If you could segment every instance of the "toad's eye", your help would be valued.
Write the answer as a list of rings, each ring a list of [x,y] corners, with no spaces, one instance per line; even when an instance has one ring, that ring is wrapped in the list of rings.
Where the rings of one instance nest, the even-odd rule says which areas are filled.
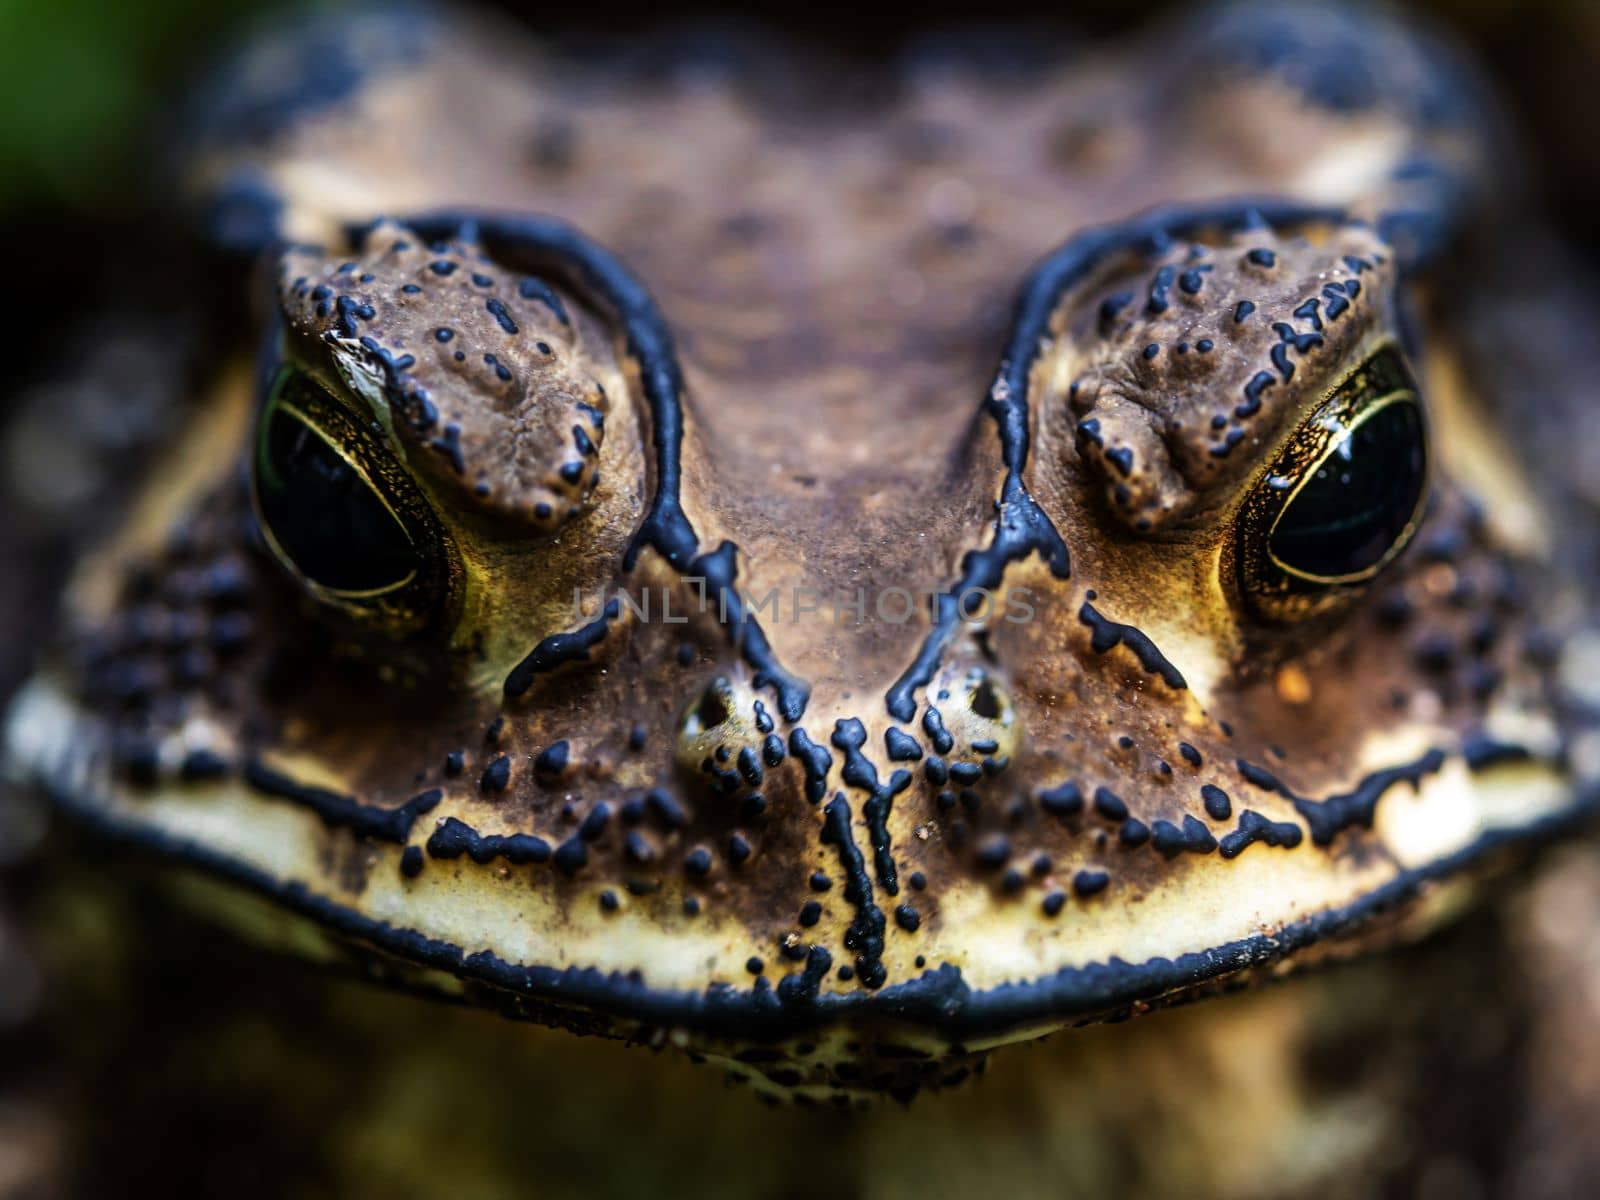
[[[1424,417],[1413,382],[1398,351],[1386,345],[1340,382],[1289,442],[1241,509],[1237,555],[1242,593],[1261,614],[1281,619],[1312,614],[1372,578],[1406,546],[1419,520],[1426,495],[1427,457]]]
[[[1278,566],[1309,578],[1335,581],[1358,577],[1379,566],[1407,531],[1420,497],[1424,475],[1424,453],[1420,413],[1414,400],[1404,396],[1377,409],[1337,439],[1329,453],[1292,494],[1268,536],[1268,554]]]
[[[338,450],[300,411],[283,402],[273,406],[261,435],[256,479],[261,515],[284,557],[312,584],[336,593],[368,594],[405,586],[417,573],[416,552],[403,526],[377,493],[362,471]]]
[[[438,610],[447,577],[448,548],[427,500],[373,433],[367,430],[317,382],[289,366],[280,373],[264,407],[257,433],[253,473],[256,510],[265,538],[276,556],[312,595],[365,625],[394,633],[416,632]]]

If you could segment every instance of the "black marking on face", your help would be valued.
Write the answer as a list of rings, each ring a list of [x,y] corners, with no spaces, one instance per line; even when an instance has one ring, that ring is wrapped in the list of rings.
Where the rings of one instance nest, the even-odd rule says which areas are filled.
[[[914,737],[895,727],[891,727],[885,731],[885,749],[891,761],[901,761],[912,762],[920,760],[923,754],[921,746]]]
[[[180,765],[180,778],[186,782],[200,782],[213,780],[223,777],[233,768],[229,760],[211,750],[204,748],[197,748],[187,752]]]
[[[948,755],[954,747],[954,740],[944,726],[941,712],[935,707],[929,706],[924,713],[922,725],[925,731],[932,740],[935,749],[939,755]]]
[[[724,623],[735,646],[754,673],[752,681],[757,688],[771,686],[776,697],[779,711],[786,721],[795,722],[802,718],[809,695],[809,686],[785,671],[777,662],[759,622],[746,611],[736,589],[736,548],[732,542],[724,541],[713,551],[694,558],[689,564],[688,576],[703,580],[708,594],[718,598],[719,614],[726,614]]]
[[[571,876],[579,872],[588,862],[588,851],[586,843],[575,834],[559,844],[552,855],[552,862],[563,874]]]
[[[1183,691],[1187,686],[1185,679],[1175,666],[1164,656],[1147,635],[1134,626],[1113,621],[1105,617],[1095,609],[1091,602],[1097,594],[1090,589],[1079,611],[1079,620],[1091,629],[1091,649],[1097,654],[1104,654],[1119,645],[1124,645],[1135,655],[1145,672],[1160,677],[1170,688]]]
[[[509,784],[511,775],[511,759],[505,755],[498,755],[486,766],[480,778],[480,790],[487,794],[495,794],[504,792]]]
[[[574,631],[551,635],[543,639],[507,676],[503,685],[503,693],[510,699],[519,698],[529,690],[536,678],[569,663],[590,661],[592,651],[602,644],[621,614],[621,600],[614,597],[606,603],[598,617]]]
[[[868,794],[862,811],[868,822],[878,882],[891,897],[899,893],[898,880],[887,823],[894,796],[910,786],[911,774],[904,770],[895,770],[887,785],[880,785],[875,767],[861,751],[867,737],[864,725],[858,719],[850,718],[837,721],[831,742],[846,755],[841,775],[846,784]]]
[[[822,835],[823,843],[836,846],[845,879],[844,897],[855,907],[856,913],[844,937],[845,946],[857,954],[856,969],[864,986],[870,989],[880,988],[886,980],[886,971],[881,960],[884,947],[885,917],[873,898],[872,884],[862,855],[854,840],[851,808],[843,794],[838,794],[824,808],[825,823]]]
[[[802,970],[781,980],[777,989],[778,998],[783,1004],[793,1007],[805,1007],[815,1004],[818,998],[821,984],[832,967],[832,955],[824,946],[813,944],[807,949],[805,966]]]
[[[1005,468],[992,540],[986,548],[969,552],[962,561],[962,577],[952,588],[935,596],[937,614],[913,662],[885,694],[887,712],[897,721],[909,724],[917,710],[916,692],[928,685],[963,618],[965,597],[972,592],[991,593],[999,589],[1007,565],[1039,553],[1057,579],[1070,576],[1070,556],[1059,533],[1022,482],[1030,445],[1028,379],[1043,344],[1056,299],[1076,277],[1070,264],[1062,264],[1057,253],[1025,286],[1007,348],[982,408],[995,421]]]
[[[467,234],[491,251],[503,250],[518,258],[544,261],[568,271],[611,312],[620,325],[639,370],[640,383],[651,418],[651,436],[655,454],[654,487],[645,516],[624,558],[623,568],[630,571],[644,547],[652,548],[682,575],[703,577],[736,647],[755,672],[757,687],[772,687],[781,714],[792,723],[802,718],[810,688],[780,666],[757,620],[746,612],[734,586],[734,547],[726,542],[710,553],[700,554],[699,539],[681,505],[682,377],[669,327],[643,284],[609,252],[560,221],[536,216],[503,214],[471,215],[445,212],[403,222],[428,240]]]
[[[826,793],[828,773],[832,764],[832,757],[826,748],[814,742],[802,727],[796,727],[790,734],[789,751],[801,762],[805,778],[804,788],[807,799],[813,804],[818,804]]]
[[[1504,763],[1529,761],[1534,757],[1526,746],[1500,740],[1480,730],[1471,733],[1464,738],[1461,751],[1469,769],[1475,773]]]
[[[1038,801],[1042,809],[1053,816],[1062,817],[1074,816],[1082,812],[1084,807],[1084,799],[1080,786],[1074,781],[1068,781],[1055,787],[1043,790],[1038,795]]]
[[[1260,766],[1242,759],[1236,763],[1241,775],[1252,785],[1289,799],[1310,829],[1313,842],[1319,846],[1328,846],[1340,832],[1349,827],[1371,828],[1379,800],[1392,787],[1400,783],[1419,784],[1422,778],[1439,770],[1446,762],[1446,754],[1434,748],[1413,762],[1374,772],[1360,781],[1352,791],[1319,800],[1305,798],[1296,793],[1271,772]]]
[[[293,802],[311,810],[330,828],[347,828],[358,836],[404,845],[417,818],[433,810],[444,796],[440,789],[431,789],[418,794],[397,808],[389,809],[361,804],[351,796],[299,783],[253,759],[244,766],[243,777],[248,786],[261,793]]]
[[[445,861],[465,855],[482,866],[500,857],[513,865],[542,864],[550,860],[552,853],[550,845],[544,838],[526,833],[503,835],[483,835],[455,817],[445,819],[430,837],[426,845],[428,856]]]
[[[1129,810],[1124,800],[1106,786],[1097,786],[1093,794],[1093,807],[1097,814],[1113,822],[1122,822],[1129,818]]]
[[[402,852],[400,863],[400,872],[404,878],[416,878],[424,868],[425,860],[422,848],[415,846],[407,846]]]
[[[936,1031],[956,1044],[1051,1019],[1069,1019],[1107,1013],[1249,969],[1270,965],[1410,902],[1439,880],[1451,879],[1505,848],[1536,845],[1576,829],[1600,813],[1600,793],[1588,789],[1568,810],[1519,828],[1485,833],[1453,854],[1402,873],[1345,905],[1305,917],[1267,934],[1253,935],[1208,949],[1131,963],[1120,960],[1064,968],[1040,978],[975,992],[948,963],[884,988],[881,963],[863,962],[869,991],[821,994],[819,984],[833,966],[825,947],[812,946],[803,969],[772,988],[740,992],[720,983],[696,992],[662,991],[586,968],[511,963],[486,950],[471,952],[320,897],[300,882],[283,880],[205,845],[114,818],[102,804],[46,782],[53,800],[71,815],[109,838],[187,861],[272,899],[343,938],[371,945],[415,963],[533,1000],[544,998],[589,1009],[601,1016],[704,1031],[718,1037],[768,1039],[794,1035],[879,1012]],[[882,940],[883,914],[872,905],[864,861],[851,840],[849,807],[842,796],[829,804],[827,838],[840,846],[841,862],[871,918],[852,923],[851,947],[864,957]],[[1072,890],[1082,900],[1101,893],[1110,882],[1104,870],[1077,871]],[[686,916],[701,910],[697,896],[683,902]],[[466,830],[460,853],[469,853],[477,835]],[[811,886],[824,891],[831,885],[819,871]],[[1256,823],[1247,814],[1240,828]],[[518,853],[536,852],[527,842]],[[844,966],[841,979],[856,972]]]
[[[1209,854],[1217,849],[1217,840],[1202,822],[1190,814],[1185,814],[1180,826],[1165,820],[1155,820],[1150,827],[1150,844],[1165,857],[1171,858],[1182,852]]]
[[[1215,820],[1227,820],[1231,814],[1231,801],[1226,791],[1212,784],[1205,784],[1200,791],[1208,816]]]
[[[1220,854],[1225,859],[1233,859],[1257,841],[1269,846],[1290,849],[1299,846],[1303,835],[1299,826],[1291,822],[1273,822],[1255,810],[1247,809],[1242,811],[1237,828],[1220,839]]]
[[[1049,339],[1051,319],[1067,292],[1087,279],[1110,256],[1121,253],[1158,255],[1176,240],[1208,229],[1231,231],[1271,224],[1334,223],[1347,219],[1340,210],[1277,200],[1257,203],[1228,202],[1174,207],[1078,234],[1045,259],[1024,284],[1007,347],[983,408],[997,423],[1005,469],[994,534],[988,547],[965,556],[961,581],[939,596],[937,618],[913,662],[885,695],[888,713],[898,721],[910,722],[916,711],[915,693],[930,681],[960,621],[958,598],[972,589],[997,589],[1006,565],[1038,551],[1058,579],[1070,575],[1067,547],[1049,519],[1027,491],[1022,479],[1029,448],[1029,382],[1033,366]]]
[[[1079,898],[1088,898],[1099,894],[1109,886],[1110,876],[1106,871],[1085,869],[1076,872],[1073,878],[1073,891]]]
[[[542,785],[548,787],[556,786],[565,780],[576,765],[572,760],[570,743],[562,738],[540,751],[534,762],[534,775]]]

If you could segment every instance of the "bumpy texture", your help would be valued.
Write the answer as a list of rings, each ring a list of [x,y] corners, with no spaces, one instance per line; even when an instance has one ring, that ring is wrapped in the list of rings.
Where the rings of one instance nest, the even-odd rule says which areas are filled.
[[[1541,513],[1449,343],[1448,254],[1489,203],[1479,116],[1454,68],[1386,18],[1244,6],[1089,60],[998,73],[953,51],[911,57],[845,118],[826,102],[837,80],[760,54],[600,74],[448,16],[359,17],[361,75],[299,98],[234,96],[199,138],[190,176],[230,248],[255,241],[278,267],[266,372],[303,371],[423,493],[455,557],[438,617],[400,642],[327,620],[317,594],[261,549],[248,487],[255,329],[219,351],[214,403],[118,542],[87,563],[71,598],[69,644],[12,715],[12,753],[71,810],[112,833],[175,853],[271,897],[382,975],[568,1028],[684,1045],[777,1087],[820,1095],[957,1082],[989,1045],[1202,993],[1381,940],[1424,922],[1469,868],[1571,825],[1593,805],[1594,735],[1558,681],[1562,633],[1589,614],[1588,594],[1541,557]],[[1330,391],[1382,346],[1410,359],[1427,413],[1432,497],[1398,560],[1302,619],[1264,617],[1245,596],[1251,497]],[[286,56],[324,82],[321,26]]]
[[[1135,288],[1119,288],[1097,298],[1073,330],[1075,344],[1087,343],[1068,394],[1077,424],[1077,452],[1105,477],[1109,503],[1120,517],[1141,533],[1164,527],[1248,476],[1259,465],[1242,443],[1269,441],[1287,415],[1300,412],[1326,389],[1327,378],[1378,330],[1393,328],[1393,316],[1379,306],[1392,293],[1393,271],[1386,245],[1368,228],[1339,229],[1332,244],[1285,243],[1262,222],[1219,245],[1177,244]]]
[[[584,341],[559,293],[541,279],[507,271],[473,247],[447,242],[426,245],[389,222],[370,231],[360,257],[336,261],[315,250],[286,253],[280,266],[281,300],[290,337],[322,344],[348,378],[371,377],[411,441],[435,453],[472,499],[491,511],[547,531],[570,519],[588,502],[598,480],[598,457],[609,403],[603,381],[581,370],[579,354],[597,344],[601,365],[615,374],[605,333],[591,326]],[[433,397],[449,398],[442,412]]]

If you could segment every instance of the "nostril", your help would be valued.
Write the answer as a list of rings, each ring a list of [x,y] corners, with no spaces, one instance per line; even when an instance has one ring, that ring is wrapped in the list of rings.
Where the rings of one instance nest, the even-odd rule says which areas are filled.
[[[987,773],[1002,769],[1017,748],[1021,733],[1009,690],[1005,682],[983,666],[967,665],[949,669],[930,691],[931,713],[923,720],[930,733],[938,728],[935,749],[941,740],[948,748],[940,755],[953,763],[980,764]]]
[[[686,774],[703,778],[719,796],[745,795],[758,801],[756,811],[766,808],[761,794],[768,770],[783,761],[784,746],[762,701],[746,681],[719,676],[711,680],[685,708],[679,720],[676,750],[677,764]]]
[[[693,714],[695,720],[702,731],[709,731],[721,725],[730,718],[731,687],[725,678],[717,677],[701,694]]]
[[[973,688],[969,697],[969,702],[972,712],[976,715],[987,720],[999,720],[1003,710],[1003,704],[992,680],[986,673],[982,678]]]

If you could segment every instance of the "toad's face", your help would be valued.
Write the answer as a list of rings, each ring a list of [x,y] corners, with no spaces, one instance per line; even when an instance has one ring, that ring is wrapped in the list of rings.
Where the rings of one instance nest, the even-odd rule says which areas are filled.
[[[266,161],[283,227],[320,245],[277,246],[261,370],[219,369],[212,400],[117,542],[86,564],[74,591],[72,650],[24,694],[11,723],[14,752],[76,812],[241,881],[368,950],[391,972],[549,1022],[632,1035],[669,1028],[788,1087],[895,1086],[947,1077],[951,1055],[1185,991],[1356,935],[1504,842],[1538,836],[1584,810],[1552,684],[1548,640],[1530,636],[1559,592],[1542,554],[1541,514],[1446,341],[1399,314],[1438,307],[1417,285],[1454,210],[1405,211],[1394,196],[1415,171],[1325,207],[1260,149],[1249,189],[1286,199],[1194,203],[1081,231],[1024,276],[1017,256],[1043,217],[1010,193],[1018,221],[987,232],[982,187],[937,192],[971,229],[917,249],[928,229],[872,205],[862,137],[892,161],[904,111],[865,132],[818,123],[794,152],[838,165],[837,188],[788,172],[771,210],[722,228],[735,161],[751,171],[740,210],[767,193],[784,154],[742,142],[757,117],[736,95],[653,98],[657,140],[701,120],[722,139],[698,175],[641,155],[641,170],[702,198],[595,240],[552,217],[446,212],[351,226],[338,135],[392,110],[371,97],[422,94],[463,50],[446,40],[435,56],[279,137]],[[1344,151],[1407,137],[1458,172],[1474,161],[1457,128],[1408,129],[1386,108],[1340,115],[1299,93],[1294,117]],[[940,179],[1040,178],[976,138]],[[997,95],[956,83],[947,123],[987,125]],[[1145,172],[1192,199],[1210,166],[1174,160]],[[320,209],[290,186],[320,153],[336,199]],[[604,240],[636,243],[660,275],[649,291]],[[601,223],[633,210],[623,170],[604,183]],[[1236,102],[1282,83],[1230,67]],[[1009,327],[988,320],[987,297],[1021,288]],[[500,108],[476,148],[493,177]],[[689,257],[673,232],[689,220],[708,230]],[[582,186],[550,186],[550,210]]]

